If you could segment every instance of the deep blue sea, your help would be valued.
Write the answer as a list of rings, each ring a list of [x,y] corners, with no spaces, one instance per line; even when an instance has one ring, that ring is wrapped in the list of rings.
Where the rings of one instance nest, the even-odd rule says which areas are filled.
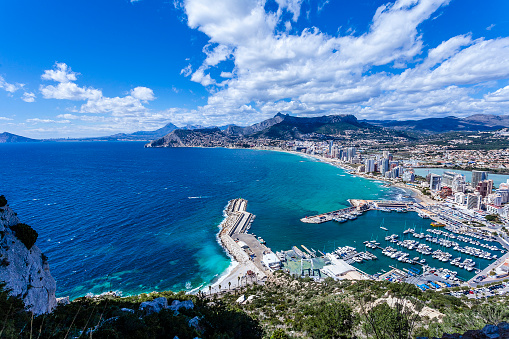
[[[57,295],[74,298],[90,293],[96,294],[110,290],[121,290],[125,295],[158,290],[191,290],[215,281],[228,267],[231,262],[216,240],[219,225],[223,218],[223,210],[229,200],[240,197],[248,200],[248,210],[257,216],[250,231],[264,238],[273,250],[288,249],[292,246],[302,244],[322,250],[330,250],[335,246],[350,244],[376,236],[382,219],[387,227],[394,221],[388,212],[385,216],[367,213],[356,221],[339,224],[333,222],[320,225],[303,224],[299,218],[348,206],[347,198],[405,198],[405,190],[381,187],[381,183],[352,176],[341,169],[309,158],[278,152],[249,150],[186,148],[145,149],[140,142],[61,142],[54,143],[0,144],[0,193],[5,196],[22,221],[33,226],[39,233],[37,245],[48,255],[52,274],[57,281]],[[406,226],[403,221],[393,223],[400,231]]]

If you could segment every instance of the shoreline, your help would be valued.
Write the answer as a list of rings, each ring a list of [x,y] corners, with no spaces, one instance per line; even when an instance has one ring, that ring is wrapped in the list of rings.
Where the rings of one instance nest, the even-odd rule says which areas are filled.
[[[245,252],[236,246],[235,241],[227,234],[226,230],[228,230],[227,221],[229,217],[227,211],[230,204],[233,200],[230,200],[223,211],[224,219],[218,226],[220,229],[216,236],[217,241],[230,259],[230,264],[226,270],[219,274],[218,278],[198,289],[206,292],[210,286],[212,290],[221,286],[220,290],[224,290],[226,284],[231,283],[231,286],[238,287],[239,283],[238,276],[245,276],[248,270],[260,273],[260,271],[253,262],[243,256],[239,260],[239,256],[234,254],[241,250],[247,256]],[[418,202],[425,202],[430,199],[426,197],[418,190],[414,188],[404,186],[403,184],[393,183],[383,178],[369,177],[354,172],[354,169],[341,163],[336,159],[325,158],[321,156],[301,153],[293,151],[278,149],[270,149],[254,147],[255,148],[226,148],[229,149],[246,149],[262,151],[270,151],[290,154],[299,156],[304,158],[313,159],[328,164],[346,171],[349,175],[360,177],[367,180],[378,181],[383,181],[391,184],[392,186],[415,193],[412,198]],[[242,279],[240,280],[242,286]]]

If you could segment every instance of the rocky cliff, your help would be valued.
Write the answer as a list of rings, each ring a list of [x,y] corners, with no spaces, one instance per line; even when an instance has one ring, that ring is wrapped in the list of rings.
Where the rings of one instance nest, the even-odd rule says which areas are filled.
[[[37,237],[37,233],[28,226],[21,223],[17,216],[8,205],[4,197],[0,195],[0,282],[5,282],[7,289],[11,290],[10,294],[21,297],[27,308],[35,314],[40,314],[50,312],[56,305],[55,290],[56,292],[56,284],[54,279],[51,275],[47,259],[38,247],[33,244]]]

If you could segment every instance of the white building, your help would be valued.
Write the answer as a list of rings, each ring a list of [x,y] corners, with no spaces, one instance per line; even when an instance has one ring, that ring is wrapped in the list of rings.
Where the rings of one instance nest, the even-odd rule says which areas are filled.
[[[455,193],[455,203],[459,205],[464,205],[466,201],[466,195],[462,192],[457,192],[459,193]]]
[[[430,174],[430,183],[429,187],[431,190],[435,190],[437,191],[441,189],[441,182],[442,178],[440,175],[434,174]]]
[[[414,172],[408,171],[404,171],[403,175],[402,177],[404,181],[409,182],[414,182],[415,180],[415,176]]]
[[[453,178],[451,185],[451,188],[453,192],[465,192],[466,184],[465,178],[463,175],[459,174]]]
[[[375,170],[375,163],[376,163],[375,159],[366,159],[365,162],[365,172],[368,173],[373,173]]]
[[[497,193],[492,193],[487,196],[487,200],[488,204],[491,204],[497,206],[501,206],[503,202],[502,202],[503,200],[502,195],[501,195]]]
[[[481,205],[482,197],[478,194],[470,193],[466,195],[466,201],[467,209],[480,209]]]
[[[281,266],[281,262],[277,256],[272,252],[268,252],[270,253],[263,254],[262,263],[267,267],[273,270],[276,270],[280,268]]]

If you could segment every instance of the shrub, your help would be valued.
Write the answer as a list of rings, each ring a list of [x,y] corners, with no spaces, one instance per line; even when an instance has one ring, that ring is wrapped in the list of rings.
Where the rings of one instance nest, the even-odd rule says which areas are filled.
[[[38,237],[38,233],[30,226],[26,224],[22,223],[17,224],[11,227],[15,235],[26,247],[26,248],[30,250],[35,243]]]
[[[3,207],[7,205],[7,201],[4,195],[0,195],[0,207]]]

